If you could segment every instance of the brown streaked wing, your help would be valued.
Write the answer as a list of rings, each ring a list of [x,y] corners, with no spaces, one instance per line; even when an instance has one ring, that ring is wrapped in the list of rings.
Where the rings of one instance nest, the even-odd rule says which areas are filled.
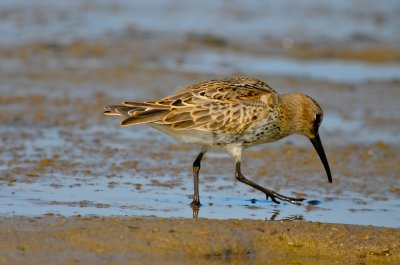
[[[223,131],[227,133],[240,133],[248,127],[261,111],[271,107],[272,99],[276,97],[276,92],[265,83],[259,80],[251,78],[242,78],[238,77],[219,80],[213,80],[193,85],[181,91],[157,101],[139,103],[133,102],[123,102],[124,105],[135,108],[142,108],[140,111],[132,112],[133,116],[123,121],[122,126],[127,125],[152,122],[162,124],[167,124],[176,129],[193,129],[217,131]]]
[[[121,122],[121,126],[127,126],[131,125],[149,123],[156,122],[163,119],[168,113],[168,110],[165,110],[154,109],[150,110],[147,110],[131,116],[125,119]]]
[[[124,101],[126,102],[122,102],[123,105],[129,107],[141,108],[146,109],[146,108],[151,109],[162,109],[164,110],[169,108],[169,106],[167,105],[160,104],[157,102],[128,102]]]
[[[276,92],[264,82],[257,79],[251,78],[244,78],[239,77],[235,78],[231,78],[219,80],[213,80],[193,86],[193,96],[197,98],[205,99],[209,101],[219,101],[240,102],[244,103],[249,101],[251,102],[259,100],[263,95],[275,94]]]
[[[229,78],[231,79],[214,80],[194,85],[178,93],[182,97],[177,99],[176,94],[161,100],[163,104],[170,104],[171,110],[163,120],[163,123],[168,124],[177,129],[193,129],[217,131],[223,131],[227,133],[241,133],[255,120],[260,112],[271,107],[270,105],[274,100],[271,98],[276,98],[276,92],[265,83],[256,79],[248,78]]]

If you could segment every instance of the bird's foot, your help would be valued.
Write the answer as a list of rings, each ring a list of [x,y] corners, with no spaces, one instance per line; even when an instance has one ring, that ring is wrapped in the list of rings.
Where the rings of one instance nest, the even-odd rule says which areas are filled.
[[[202,206],[199,200],[193,199],[193,201],[189,204],[193,207],[198,207]]]
[[[267,191],[269,192],[265,192],[267,201],[270,197],[274,203],[280,204],[280,201],[277,200],[285,201],[296,205],[301,206],[302,204],[301,202],[305,200],[305,198],[298,198],[288,197],[280,194],[273,191]]]
[[[194,199],[191,203],[190,205],[192,209],[193,213],[193,218],[196,219],[198,218],[199,210],[201,205],[199,200]]]

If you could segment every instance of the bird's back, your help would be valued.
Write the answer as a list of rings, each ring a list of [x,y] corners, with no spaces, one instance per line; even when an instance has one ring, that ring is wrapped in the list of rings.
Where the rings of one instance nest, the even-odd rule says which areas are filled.
[[[279,102],[277,93],[270,87],[266,83],[254,78],[248,78],[239,77],[219,80],[213,80],[196,84],[188,87],[181,91],[156,101],[140,102],[123,102],[122,105],[113,105],[105,107],[105,114],[112,115],[118,115],[126,117],[120,125],[125,126],[145,123],[157,128],[163,128],[163,130],[194,130],[215,133],[213,134],[240,135],[245,134],[248,129],[255,126],[262,121],[266,119],[274,119]],[[267,126],[267,122],[262,122]]]

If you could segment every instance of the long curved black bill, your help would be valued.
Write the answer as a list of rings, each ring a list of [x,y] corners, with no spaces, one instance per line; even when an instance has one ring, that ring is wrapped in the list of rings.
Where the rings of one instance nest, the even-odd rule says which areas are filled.
[[[317,152],[326,171],[328,179],[329,182],[332,183],[332,178],[330,169],[328,161],[326,157],[324,149],[320,139],[319,134],[316,134],[314,138],[310,138],[310,140],[312,143]]]

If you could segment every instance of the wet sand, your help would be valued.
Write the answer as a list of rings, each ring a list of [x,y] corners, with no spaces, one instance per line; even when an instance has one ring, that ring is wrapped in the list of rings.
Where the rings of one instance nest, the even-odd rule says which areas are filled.
[[[92,5],[63,8],[52,6],[64,19],[48,16],[33,21],[32,28],[44,29],[42,36],[29,34],[2,39],[0,47],[0,264],[69,264],[73,263],[96,264],[154,263],[173,264],[285,264],[365,264],[372,263],[395,264],[400,263],[400,155],[398,102],[400,91],[398,35],[389,36],[395,25],[391,11],[385,9],[382,14],[366,9],[354,19],[361,23],[365,17],[373,17],[374,28],[385,27],[377,35],[356,25],[346,28],[349,32],[335,32],[329,37],[311,37],[316,31],[307,31],[293,43],[284,39],[296,30],[283,28],[284,36],[275,32],[255,38],[241,38],[234,34],[221,33],[226,27],[212,31],[208,28],[175,30],[168,34],[156,30],[150,25],[129,25],[100,33],[83,20],[76,19],[83,28],[73,32],[68,24],[77,18],[103,15],[102,11],[115,12],[124,17],[123,2],[110,8]],[[245,151],[243,166],[244,174],[257,182],[287,195],[307,197],[302,207],[285,204],[277,205],[265,200],[263,195],[235,181],[233,160],[226,155],[211,151],[204,159],[200,177],[200,193],[203,204],[198,219],[192,219],[191,201],[192,189],[191,165],[198,152],[198,147],[181,144],[145,126],[119,128],[119,118],[102,116],[103,106],[126,100],[138,101],[156,99],[200,81],[236,75],[248,75],[262,79],[281,93],[296,91],[306,93],[319,101],[325,112],[321,135],[333,173],[333,183],[329,184],[319,160],[310,143],[301,137],[291,137],[277,143],[260,146]],[[30,17],[23,6],[2,9],[3,20],[12,21],[27,33],[30,28]],[[232,21],[246,19],[246,13],[236,13],[235,9],[226,17]],[[47,9],[39,5],[33,7],[37,19]],[[1,24],[2,36],[7,36],[6,24]],[[327,11],[322,7],[315,13]]]
[[[371,263],[388,264],[396,264],[400,262],[400,231],[396,229],[304,222],[270,222],[247,220],[172,219],[154,218],[129,218],[111,217],[107,218],[89,217],[73,217],[47,216],[35,218],[24,217],[0,218],[0,264],[22,264],[29,258],[29,264],[46,264],[50,261],[59,264],[73,264],[77,263],[92,264],[150,264],[158,263],[171,264],[331,264],[367,264]]]

